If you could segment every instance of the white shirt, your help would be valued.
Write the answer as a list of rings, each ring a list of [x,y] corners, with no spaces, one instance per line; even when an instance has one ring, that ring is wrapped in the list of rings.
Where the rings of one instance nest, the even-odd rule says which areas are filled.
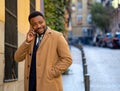
[[[43,35],[39,36],[37,33],[36,45],[41,42],[41,41],[43,37]]]

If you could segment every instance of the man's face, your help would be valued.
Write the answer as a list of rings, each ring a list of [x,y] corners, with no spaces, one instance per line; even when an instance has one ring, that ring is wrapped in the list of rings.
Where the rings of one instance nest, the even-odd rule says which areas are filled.
[[[30,23],[35,32],[39,34],[43,33],[46,27],[46,23],[43,17],[41,16],[37,16],[35,17],[34,17],[30,19]]]

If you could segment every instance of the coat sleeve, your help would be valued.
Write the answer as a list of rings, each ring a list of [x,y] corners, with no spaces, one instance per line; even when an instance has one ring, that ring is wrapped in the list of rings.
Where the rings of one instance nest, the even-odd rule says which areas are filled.
[[[16,51],[14,55],[14,57],[15,61],[19,62],[24,60],[26,56],[26,54],[28,51],[30,44],[26,44],[25,41],[21,44],[21,45]]]
[[[67,41],[65,39],[62,34],[61,34],[58,39],[57,48],[57,52],[59,57],[55,65],[52,66],[50,70],[51,77],[54,77],[52,78],[60,76],[62,73],[66,71],[68,67],[72,64],[72,59],[69,48]]]

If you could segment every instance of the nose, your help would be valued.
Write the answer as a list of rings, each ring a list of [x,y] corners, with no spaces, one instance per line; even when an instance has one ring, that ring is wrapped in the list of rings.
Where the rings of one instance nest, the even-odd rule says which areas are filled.
[[[37,28],[40,28],[41,26],[42,25],[38,23],[37,26]]]

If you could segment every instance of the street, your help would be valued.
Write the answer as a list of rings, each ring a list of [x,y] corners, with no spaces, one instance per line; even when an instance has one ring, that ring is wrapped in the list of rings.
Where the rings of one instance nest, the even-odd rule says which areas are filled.
[[[104,48],[88,46],[83,46],[87,63],[88,73],[90,76],[90,91],[120,91],[120,49],[114,49]],[[71,53],[73,60],[73,64],[69,67],[70,70],[68,75],[63,75],[63,87],[64,91],[85,91],[84,86],[83,68],[82,67],[81,53],[79,49],[75,47],[71,46]]]
[[[120,49],[114,49],[104,48],[96,47],[84,46],[84,49],[87,63],[88,67],[88,72],[90,76],[90,91],[120,91]]]

